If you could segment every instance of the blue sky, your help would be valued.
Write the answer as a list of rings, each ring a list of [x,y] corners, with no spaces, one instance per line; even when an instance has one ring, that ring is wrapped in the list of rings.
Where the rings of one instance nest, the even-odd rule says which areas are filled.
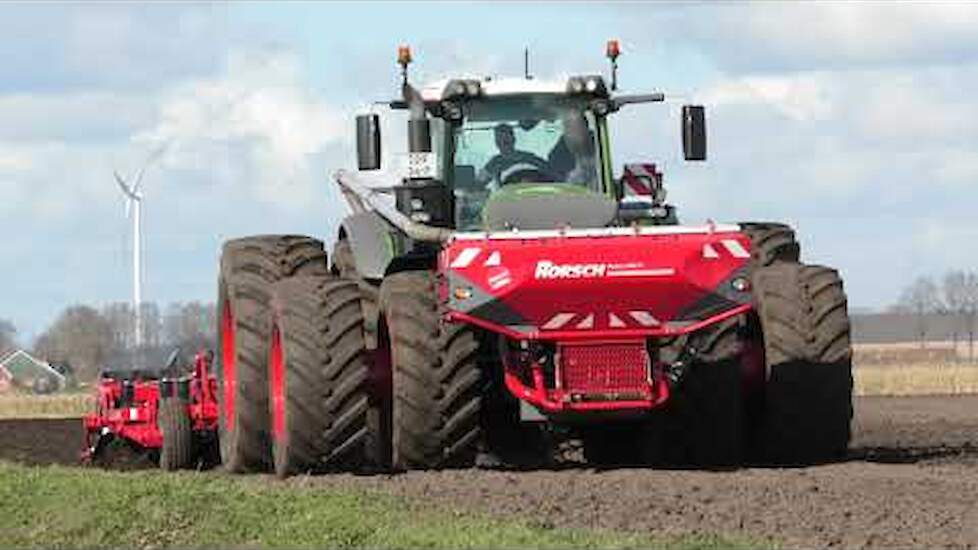
[[[69,303],[102,304],[130,297],[128,222],[111,171],[134,172],[150,151],[166,143],[166,153],[146,176],[146,298],[160,302],[214,299],[218,250],[222,239],[252,233],[291,231],[328,237],[343,207],[327,176],[333,169],[352,166],[351,119],[370,100],[390,98],[397,85],[396,46],[405,41],[414,47],[413,75],[418,81],[458,73],[520,75],[523,47],[531,48],[531,70],[539,76],[605,71],[604,41],[621,38],[620,78],[626,91],[665,91],[672,102],[624,111],[614,125],[616,164],[648,159],[664,165],[669,192],[684,221],[784,219],[799,228],[805,259],[842,269],[853,307],[885,307],[915,275],[938,275],[950,268],[975,268],[978,122],[978,6],[967,3],[823,3],[539,3],[420,3],[0,4],[0,213],[6,237],[0,257],[0,317],[12,319],[26,344]],[[683,102],[702,102],[708,106],[711,160],[705,164],[683,164],[679,158],[677,110]]]

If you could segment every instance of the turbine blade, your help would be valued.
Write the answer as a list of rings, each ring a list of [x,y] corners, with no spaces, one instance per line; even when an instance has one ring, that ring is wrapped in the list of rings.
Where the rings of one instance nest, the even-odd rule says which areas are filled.
[[[120,188],[127,197],[132,200],[138,200],[138,196],[125,182],[118,173],[119,172],[114,172],[113,175]]]
[[[135,182],[132,187],[132,192],[138,196],[141,188],[143,176],[147,168],[158,160],[165,152],[168,149],[170,141],[167,141],[159,147],[151,152],[142,166],[139,171]]]

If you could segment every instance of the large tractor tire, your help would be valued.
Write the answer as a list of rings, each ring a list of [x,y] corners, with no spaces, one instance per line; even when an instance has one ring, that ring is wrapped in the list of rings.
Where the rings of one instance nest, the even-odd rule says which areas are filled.
[[[597,466],[622,466],[642,464],[660,466],[685,466],[715,468],[735,466],[742,463],[746,438],[746,428],[740,355],[742,351],[742,319],[734,318],[679,339],[663,350],[669,362],[681,361],[687,365],[673,386],[671,398],[664,408],[653,412],[647,420],[614,424],[601,424],[580,429],[585,459]]]
[[[698,360],[691,364],[681,380],[663,414],[663,426],[656,429],[655,434],[644,442],[648,445],[657,445],[659,449],[648,449],[647,455],[652,463],[664,462],[673,465],[712,468],[732,467],[742,464],[746,439],[742,376],[739,362],[735,359],[727,358],[715,361]]]
[[[335,244],[332,257],[333,272],[345,279],[356,282],[361,292],[361,304],[363,311],[365,341],[368,349],[372,350],[377,348],[377,337],[379,313],[378,308],[379,290],[378,286],[365,278],[357,270],[351,246],[348,240],[342,239]]]
[[[600,423],[578,429],[583,447],[583,457],[588,464],[597,467],[611,467],[634,466],[658,462],[650,454],[654,449],[658,449],[658,440],[653,421],[647,422],[624,422]],[[656,438],[654,442],[650,438]]]
[[[751,266],[757,268],[771,265],[778,262],[797,263],[800,258],[800,246],[796,239],[795,231],[787,224],[763,222],[748,222],[739,224],[743,231],[751,240]]]
[[[162,470],[172,471],[191,467],[195,459],[194,436],[192,425],[188,410],[188,402],[180,398],[172,397],[159,400],[157,422],[163,438],[159,456],[159,463]]]
[[[779,264],[755,270],[752,281],[757,313],[763,335],[766,372],[763,409],[757,430],[757,446],[762,460],[773,463],[795,465],[816,463],[840,459],[846,456],[852,415],[852,389],[850,327],[843,284],[837,272],[831,268],[793,264]]]
[[[393,399],[390,422],[392,466],[395,470],[429,469],[470,465],[474,462],[481,435],[480,418],[484,380],[478,361],[479,344],[474,329],[467,325],[443,323],[438,306],[434,275],[427,271],[407,271],[388,276],[381,286],[381,307],[387,334],[381,336],[381,341],[389,340],[392,375]]]
[[[726,468],[740,465],[743,461],[746,440],[745,419],[740,368],[736,361],[726,360],[715,363],[699,362],[691,365],[664,409],[653,413],[646,421],[597,425],[580,430],[585,460],[597,467],[647,465],[671,467]]]
[[[284,476],[322,468],[355,467],[362,465],[368,434],[366,420],[368,401],[368,366],[363,338],[363,322],[359,291],[356,283],[328,275],[292,277],[281,281],[274,286],[272,334],[269,363],[269,381],[273,464],[276,474]]]
[[[655,465],[718,468],[734,466],[742,463],[746,438],[745,402],[742,365],[744,318],[734,317],[680,338],[662,350],[664,360],[686,365],[673,383],[671,399],[662,410],[655,411],[642,429],[639,437],[631,437],[621,445],[622,449],[640,453],[642,463]]]
[[[299,274],[327,274],[325,253],[321,242],[309,237],[286,235],[267,235],[230,240],[223,245],[220,267],[218,306],[218,360],[220,366],[216,369],[219,387],[219,438],[222,462],[231,473],[266,469],[270,463],[267,366],[270,337],[270,303],[273,285],[280,280]]]

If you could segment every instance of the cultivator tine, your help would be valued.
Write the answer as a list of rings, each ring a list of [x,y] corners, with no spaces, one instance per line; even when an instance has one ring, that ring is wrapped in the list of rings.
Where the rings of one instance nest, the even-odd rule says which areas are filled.
[[[106,428],[103,427],[99,432],[86,432],[85,441],[85,447],[82,454],[82,464],[94,464],[104,453],[105,448],[109,445],[114,438],[113,434]]]

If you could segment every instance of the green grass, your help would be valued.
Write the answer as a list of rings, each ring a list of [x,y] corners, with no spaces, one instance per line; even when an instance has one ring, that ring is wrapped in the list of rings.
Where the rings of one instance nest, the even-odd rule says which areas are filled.
[[[387,495],[322,487],[299,487],[276,482],[267,477],[233,477],[212,473],[165,474],[157,471],[123,473],[64,467],[29,467],[0,462],[0,545],[6,548],[109,548],[120,547],[163,548],[214,547],[229,548],[556,548],[725,548],[734,545],[733,540],[717,537],[663,538],[620,532],[554,529],[529,522],[509,521],[428,506],[419,501],[407,501]],[[741,547],[752,546],[739,541]]]

